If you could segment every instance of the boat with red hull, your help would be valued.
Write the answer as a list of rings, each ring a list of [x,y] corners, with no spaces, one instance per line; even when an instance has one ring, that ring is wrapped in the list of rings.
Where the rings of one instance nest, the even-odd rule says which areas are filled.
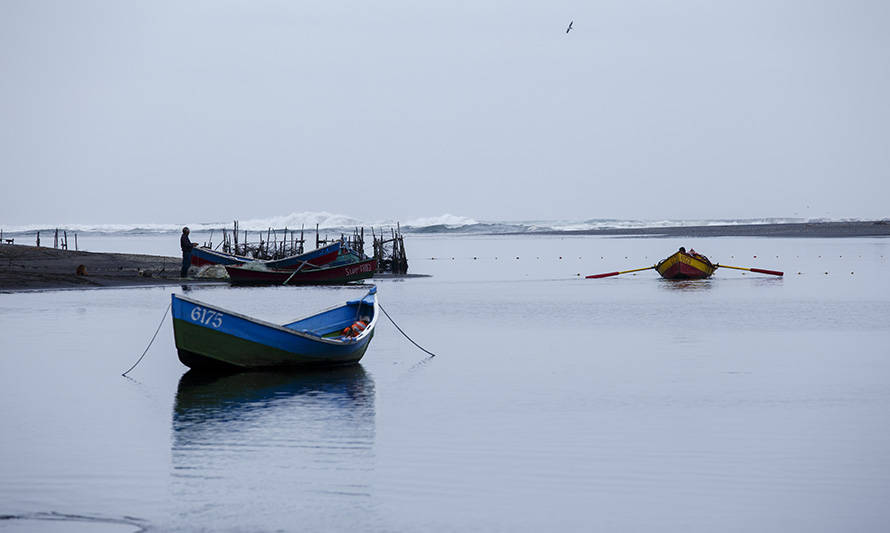
[[[710,277],[718,267],[706,257],[693,251],[687,252],[681,250],[676,252],[655,265],[655,269],[663,278],[676,280],[689,279],[704,279]]]
[[[377,259],[369,259],[347,264],[314,268],[306,268],[295,270],[269,269],[230,265],[225,267],[232,284],[241,285],[296,285],[319,284],[336,284],[356,281],[373,277],[377,266]]]
[[[676,280],[704,279],[708,278],[719,268],[725,268],[772,275],[782,277],[784,272],[751,267],[742,267],[726,265],[712,262],[705,256],[690,249],[688,253],[682,246],[678,251],[653,266],[638,268],[622,271],[611,272],[586,276],[586,279],[597,279],[654,269],[665,279]]]
[[[340,254],[342,244],[339,240],[326,246],[305,253],[274,260],[258,260],[226,253],[199,246],[192,249],[191,265],[199,267],[209,265],[238,266],[249,263],[263,263],[267,268],[274,269],[292,270],[308,266],[322,266],[337,260]]]

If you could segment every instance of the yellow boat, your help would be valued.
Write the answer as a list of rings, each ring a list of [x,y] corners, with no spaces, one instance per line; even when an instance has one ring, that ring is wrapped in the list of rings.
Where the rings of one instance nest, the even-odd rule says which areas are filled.
[[[706,257],[693,251],[686,252],[685,248],[681,248],[676,252],[654,266],[656,270],[664,279],[704,279],[710,277],[718,267]]]

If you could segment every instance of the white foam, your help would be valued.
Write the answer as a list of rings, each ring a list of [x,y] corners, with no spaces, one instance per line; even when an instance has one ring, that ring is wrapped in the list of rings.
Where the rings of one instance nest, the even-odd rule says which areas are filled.
[[[436,226],[445,226],[454,228],[479,224],[478,221],[472,218],[448,214],[444,214],[436,217],[424,217],[411,220],[402,225],[416,228]]]

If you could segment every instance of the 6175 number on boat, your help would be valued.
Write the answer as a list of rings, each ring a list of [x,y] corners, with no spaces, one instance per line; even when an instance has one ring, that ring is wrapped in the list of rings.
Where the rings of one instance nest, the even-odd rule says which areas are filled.
[[[194,307],[190,314],[191,319],[196,322],[201,324],[208,325],[215,328],[219,328],[222,324],[222,314],[218,312],[200,307]]]

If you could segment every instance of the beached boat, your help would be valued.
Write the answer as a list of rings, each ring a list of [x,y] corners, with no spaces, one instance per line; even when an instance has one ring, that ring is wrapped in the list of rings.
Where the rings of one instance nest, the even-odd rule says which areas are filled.
[[[340,253],[336,259],[327,264],[327,266],[336,266],[361,262],[370,258],[362,252],[355,250],[349,246],[344,244],[340,249]]]
[[[234,265],[225,267],[232,283],[241,285],[252,284],[302,285],[311,284],[338,284],[370,278],[375,274],[377,263],[376,259],[367,259],[363,261],[331,266],[329,265],[318,268],[306,268],[295,270],[268,269],[255,265],[236,266]]]
[[[271,269],[283,269],[288,270],[327,265],[339,257],[342,247],[341,240],[325,246],[312,251],[276,260],[261,261],[262,264]]]
[[[226,253],[201,246],[197,246],[192,249],[190,260],[191,266],[199,267],[211,265],[238,265],[253,261],[255,259]]]
[[[271,269],[295,269],[307,266],[322,266],[337,260],[340,256],[342,244],[339,240],[333,243],[305,253],[291,256],[276,260],[258,260],[226,253],[203,247],[195,247],[192,251],[191,266],[220,265],[241,265],[249,263],[261,263]]]
[[[654,267],[657,272],[665,279],[704,279],[710,277],[717,268],[708,258],[693,251],[687,252],[681,249],[658,263]]]
[[[376,287],[372,287],[365,296],[328,309],[299,320],[279,325],[253,318],[182,296],[172,295],[172,312],[175,343],[180,361],[192,369],[225,370],[277,368],[306,368],[333,367],[357,363],[363,356],[373,336],[378,316]],[[343,334],[344,330],[359,322],[365,322],[364,329],[353,336]]]

